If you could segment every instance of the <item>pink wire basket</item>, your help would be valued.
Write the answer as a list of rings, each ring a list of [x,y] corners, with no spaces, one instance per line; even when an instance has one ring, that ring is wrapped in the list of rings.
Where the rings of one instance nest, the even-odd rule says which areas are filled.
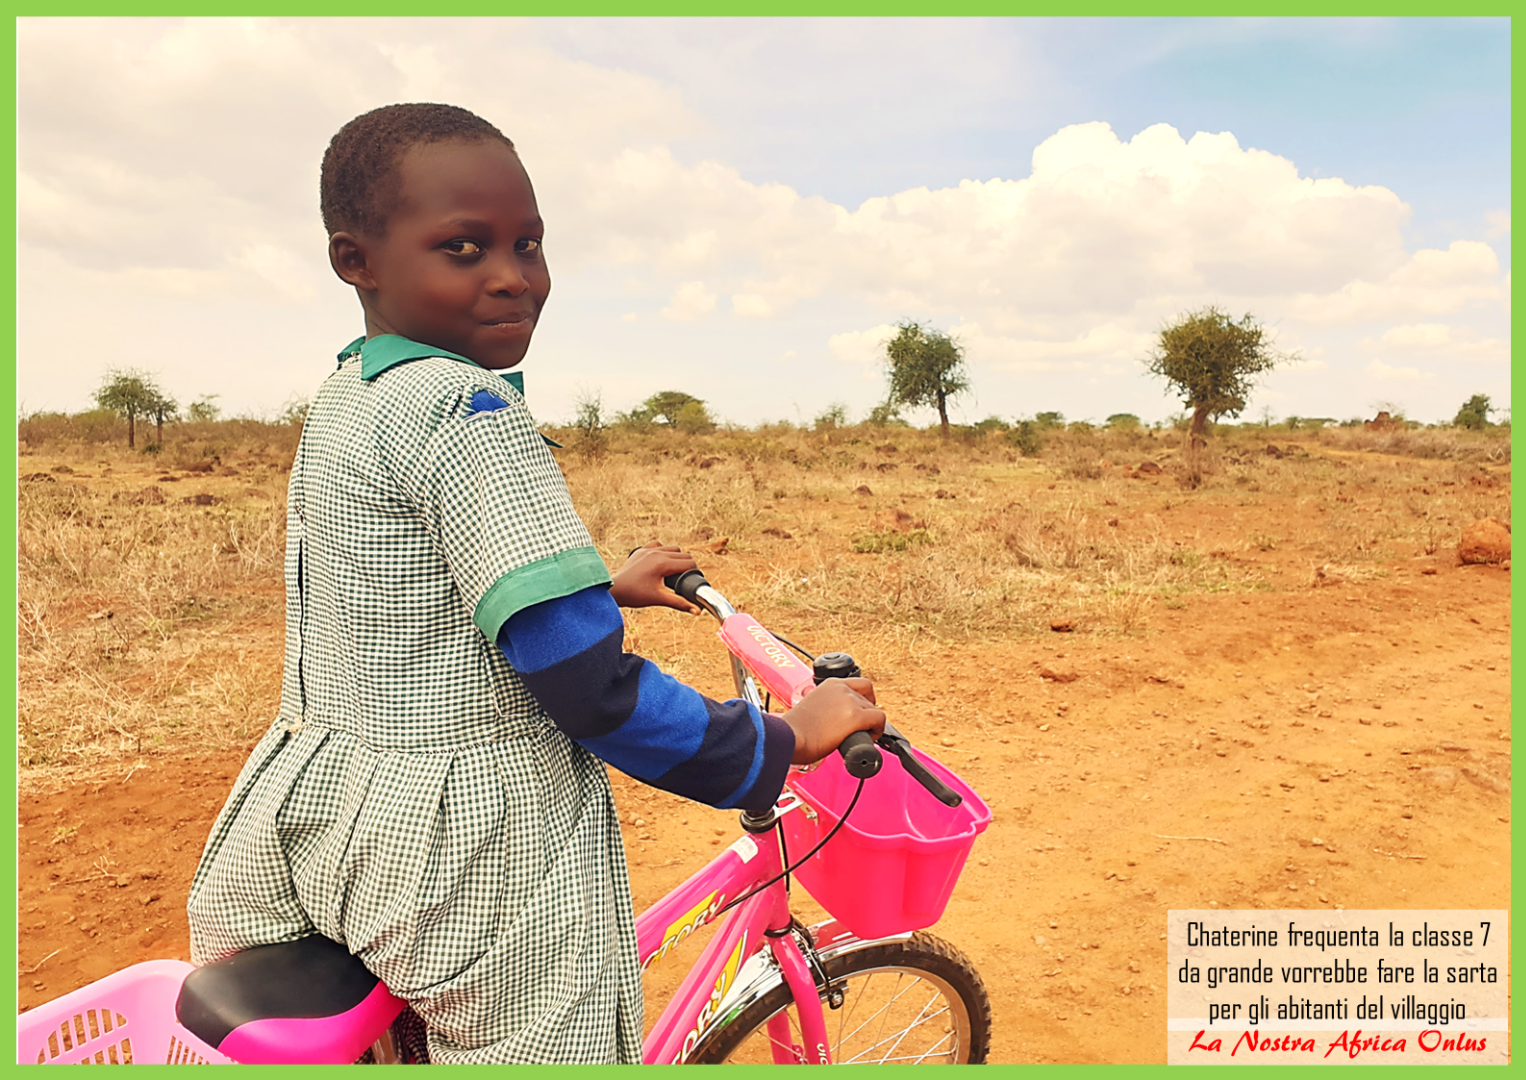
[[[929,927],[940,919],[976,838],[992,820],[989,808],[967,784],[930,756],[913,750],[925,767],[964,798],[960,807],[946,807],[910,777],[895,756],[886,752],[880,773],[866,781],[859,802],[838,835],[796,871],[797,880],[833,916],[861,938],[881,937]],[[824,758],[815,771],[791,777],[789,783],[815,815],[798,810],[782,818],[790,856],[793,860],[811,849],[839,822],[859,783],[846,772],[837,754]]]
[[[20,1015],[17,1030],[18,1064],[228,1064],[231,1060],[206,1044],[175,1021],[175,1003],[183,980],[194,966],[179,960],[158,960],[136,964]]]

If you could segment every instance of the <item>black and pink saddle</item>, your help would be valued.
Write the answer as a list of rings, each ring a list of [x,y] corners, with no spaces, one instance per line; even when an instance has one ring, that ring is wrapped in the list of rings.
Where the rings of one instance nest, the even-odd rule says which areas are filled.
[[[405,1005],[341,944],[320,935],[312,935],[293,941],[254,948],[194,970],[185,979],[176,1004],[177,1019],[193,1034],[239,1063],[353,1063],[383,1035]]]

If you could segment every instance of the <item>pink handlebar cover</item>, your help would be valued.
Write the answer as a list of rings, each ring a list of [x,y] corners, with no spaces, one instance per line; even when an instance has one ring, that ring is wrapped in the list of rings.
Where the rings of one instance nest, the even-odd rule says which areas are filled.
[[[815,684],[812,670],[770,633],[745,613],[737,613],[724,620],[718,634],[727,647],[786,709],[795,706]]]

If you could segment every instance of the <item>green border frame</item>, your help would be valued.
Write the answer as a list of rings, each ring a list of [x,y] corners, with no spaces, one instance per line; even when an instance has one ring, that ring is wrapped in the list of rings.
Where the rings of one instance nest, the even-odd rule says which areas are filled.
[[[6,891],[2,909],[11,917],[4,930],[11,938],[12,972],[19,971],[19,888],[18,849],[19,807],[17,800],[17,760],[14,740],[10,751],[3,757],[3,777],[13,810],[10,828],[0,835]],[[17,442],[14,437],[0,455],[3,464],[3,477],[14,496],[0,504],[0,519],[5,522],[5,534],[12,538],[4,557],[10,611],[16,612],[19,596],[17,572],[19,562],[15,544],[18,517],[19,459]],[[2,308],[5,328],[12,345],[8,371],[0,383],[6,415],[17,417],[16,367],[16,216],[13,211],[0,222],[6,244],[14,253],[3,274],[11,301]],[[7,204],[16,207],[16,96],[15,89],[16,25],[13,19],[3,26],[4,39],[3,61],[11,107],[4,114],[11,165],[0,178]],[[0,652],[7,657],[2,676],[14,732],[18,722],[17,622],[13,615],[0,622]],[[15,1015],[18,1005],[18,982],[7,978],[3,995],[9,1015]],[[16,1029],[7,1028],[3,1039],[5,1062],[12,1060]]]
[[[1159,5],[1144,3],[1105,3],[1082,11],[1057,3],[1008,3],[972,0],[940,6],[909,0],[840,2],[826,6],[800,2],[741,2],[725,5],[695,2],[670,2],[646,5],[551,0],[552,14],[565,17],[625,15],[684,16],[1118,16],[1224,16],[1224,4],[1186,3]],[[5,327],[13,344],[8,377],[0,381],[8,416],[16,417],[16,215],[16,20],[23,17],[145,16],[142,6],[110,3],[74,5],[68,12],[35,1],[19,8],[4,26],[3,72],[10,107],[3,116],[12,166],[0,178],[11,213],[0,226],[14,254],[3,276],[12,300],[5,310]],[[275,17],[402,16],[417,14],[418,4],[341,2],[325,4],[321,13],[287,4],[252,4],[249,9],[231,12],[204,1],[161,6],[151,13],[153,17],[258,15]],[[1431,5],[1395,12],[1410,5],[1365,1],[1340,5],[1338,10],[1304,0],[1285,0],[1236,15],[1379,16],[1432,14]],[[18,961],[18,879],[16,816],[1,841],[6,892],[2,907],[10,917],[12,971]],[[1143,1080],[1165,1073],[1169,1065],[994,1065],[1003,1072],[1040,1068],[1048,1075],[1078,1076],[1126,1067]],[[12,703],[19,689],[15,659],[19,633],[14,617],[0,622],[0,648],[11,661],[4,667],[3,684]],[[431,13],[431,17],[513,15],[500,7],[476,0]],[[14,495],[19,482],[19,459],[14,439],[3,453],[4,478]],[[18,599],[16,550],[13,543],[6,552],[7,583],[13,612]],[[2,774],[14,808],[17,793],[17,768],[14,750],[5,757]],[[0,515],[11,537],[16,535],[17,503],[14,497],[0,506]],[[1512,6],[1492,2],[1467,14],[1511,17]],[[18,985],[7,978],[3,997],[12,1016],[17,1011]],[[564,1077],[602,1071],[599,1067],[542,1067]],[[14,1049],[15,1031],[8,1026],[0,1040],[7,1063]],[[1520,110],[1512,109],[1512,147],[1522,144]],[[1259,1066],[1259,1075],[1295,1073],[1301,1066]],[[1512,584],[1511,603],[1512,625],[1526,609]],[[283,1077],[327,1070],[316,1065],[283,1069]],[[1517,848],[1513,826],[1516,798],[1512,792],[1512,861]],[[1512,518],[1521,501],[1519,489],[1512,489]],[[1516,396],[1512,353],[1512,415]],[[1213,1073],[1238,1066],[1204,1066]],[[653,1065],[652,1070],[671,1071],[682,1067]],[[1512,924],[1511,967],[1516,967]],[[1512,436],[1512,455],[1520,446]],[[1512,700],[1515,683],[1512,663]]]

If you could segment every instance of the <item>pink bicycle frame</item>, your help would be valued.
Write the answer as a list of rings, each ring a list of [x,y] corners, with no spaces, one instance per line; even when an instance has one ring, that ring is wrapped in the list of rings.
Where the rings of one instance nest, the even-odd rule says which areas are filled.
[[[830,1063],[828,1042],[815,980],[793,935],[787,932],[791,920],[786,889],[781,879],[762,889],[734,910],[692,968],[643,1045],[645,1063],[683,1063],[712,1022],[743,965],[767,943],[796,1002],[804,1046],[795,1046],[786,1017],[776,1017],[769,1025],[775,1063]],[[781,850],[773,830],[755,836],[746,834],[637,919],[638,950],[644,970],[713,918],[726,904],[782,874]],[[723,618],[718,635],[733,654],[785,708],[794,706],[814,685],[813,672],[770,633],[745,614],[732,613]],[[787,790],[776,808],[780,815],[799,805],[799,799]]]
[[[643,1048],[644,1063],[684,1063],[708,1029],[743,966],[766,942],[797,1004],[803,1046],[796,1046],[786,1017],[776,1017],[769,1025],[775,1063],[830,1063],[826,1029],[815,979],[793,935],[787,931],[791,921],[787,895],[782,879],[762,889],[734,909],[705,948],[647,1038]],[[746,834],[637,919],[638,949],[644,971],[700,927],[713,920],[726,903],[763,885],[782,872],[781,851],[773,830],[756,836]],[[788,791],[780,801],[779,812],[789,812],[799,801]]]

